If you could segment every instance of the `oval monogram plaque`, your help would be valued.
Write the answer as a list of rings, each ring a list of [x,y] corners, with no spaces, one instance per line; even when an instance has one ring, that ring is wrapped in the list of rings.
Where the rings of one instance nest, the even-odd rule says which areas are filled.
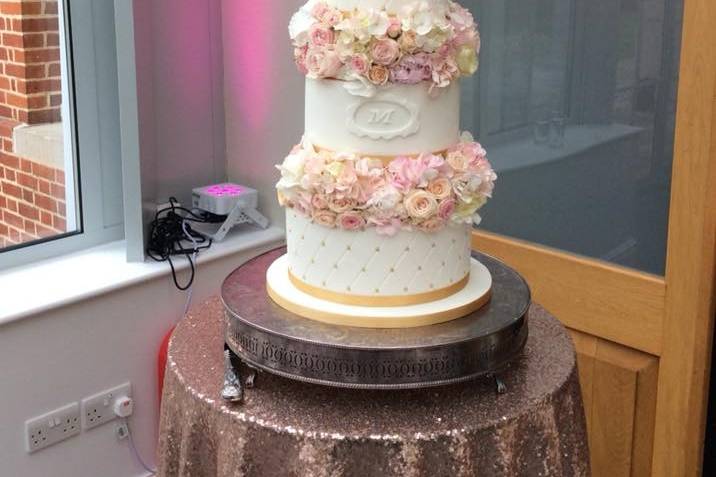
[[[370,99],[364,99],[357,101],[349,107],[348,116],[348,130],[359,137],[368,137],[372,139],[392,139],[398,137],[406,137],[416,134],[420,129],[419,116],[419,110],[417,106],[404,98],[393,96],[386,95]]]

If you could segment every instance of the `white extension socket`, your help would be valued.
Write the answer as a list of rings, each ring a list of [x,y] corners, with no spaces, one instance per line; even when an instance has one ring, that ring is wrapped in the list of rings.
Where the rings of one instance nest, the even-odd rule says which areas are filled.
[[[82,400],[82,406],[81,410],[82,416],[82,429],[88,430],[105,424],[112,421],[117,418],[114,409],[115,403],[120,399],[126,397],[131,397],[131,383],[128,382],[124,384],[101,392]]]
[[[80,433],[80,408],[79,403],[75,402],[41,416],[30,419],[25,423],[26,433],[26,450],[31,453],[55,444]]]

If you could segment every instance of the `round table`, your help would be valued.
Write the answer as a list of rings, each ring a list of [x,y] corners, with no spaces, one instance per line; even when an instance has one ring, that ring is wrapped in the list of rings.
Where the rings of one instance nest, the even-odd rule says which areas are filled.
[[[565,329],[542,308],[534,304],[529,313],[530,335],[523,355],[500,375],[508,391],[498,395],[493,380],[486,378],[458,385],[410,391],[374,391],[339,389],[301,383],[263,373],[259,376],[255,388],[247,390],[244,404],[227,404],[219,397],[223,382],[224,313],[221,301],[215,297],[199,307],[177,326],[170,343],[161,412],[159,454],[159,475],[168,477],[239,476],[409,476],[589,476],[589,458],[585,422],[573,346]]]

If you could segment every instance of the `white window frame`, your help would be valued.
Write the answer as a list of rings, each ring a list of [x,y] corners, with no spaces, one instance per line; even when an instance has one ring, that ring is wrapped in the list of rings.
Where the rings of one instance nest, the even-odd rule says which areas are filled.
[[[122,239],[124,235],[123,218],[121,153],[114,6],[113,0],[59,0],[59,5],[62,66],[63,96],[63,118],[72,124],[72,134],[65,133],[65,149],[66,163],[74,166],[67,170],[68,196],[68,212],[74,204],[77,232],[72,232],[17,248],[0,252],[0,270],[77,251],[107,242]],[[71,193],[74,184],[74,197],[69,197]]]

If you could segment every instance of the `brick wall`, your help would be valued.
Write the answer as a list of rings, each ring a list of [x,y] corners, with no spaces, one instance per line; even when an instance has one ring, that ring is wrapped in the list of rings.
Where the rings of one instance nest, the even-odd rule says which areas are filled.
[[[62,169],[46,165],[30,157],[19,157],[14,151],[13,132],[17,127],[61,121],[61,93],[58,6],[56,0],[0,0],[0,249],[25,242],[53,236],[66,231],[65,174]]]

